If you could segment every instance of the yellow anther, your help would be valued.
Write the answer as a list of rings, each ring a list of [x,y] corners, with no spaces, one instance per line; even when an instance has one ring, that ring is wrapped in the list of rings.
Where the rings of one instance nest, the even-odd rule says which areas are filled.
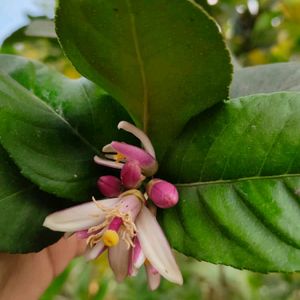
[[[114,155],[114,159],[116,162],[120,162],[125,160],[126,158],[123,154],[119,153],[118,153]]]
[[[145,259],[144,264],[146,266],[150,266],[151,264],[148,259]]]
[[[106,230],[103,235],[102,238],[104,245],[108,247],[112,247],[118,244],[119,240],[119,236],[117,232],[113,230]]]

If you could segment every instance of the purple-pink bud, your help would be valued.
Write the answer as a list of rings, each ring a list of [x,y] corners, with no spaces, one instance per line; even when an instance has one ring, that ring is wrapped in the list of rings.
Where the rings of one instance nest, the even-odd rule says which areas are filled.
[[[114,176],[108,175],[106,176],[102,176],[98,179],[97,184],[98,187],[101,193],[106,197],[113,198],[113,197],[117,197],[121,194],[122,190],[122,185],[120,179]]]
[[[121,179],[122,183],[126,188],[130,189],[134,189],[139,187],[142,182],[145,178],[142,174],[142,171],[140,166],[138,162],[136,161],[127,161],[124,165],[121,171]]]
[[[125,143],[113,141],[110,145],[116,152],[121,154],[126,157],[127,162],[128,161],[137,161],[142,169],[142,173],[146,176],[151,176],[155,174],[157,172],[158,168],[158,164],[155,158],[144,150],[138,147]]]
[[[149,197],[154,203],[157,206],[161,208],[169,208],[177,204],[179,197],[178,192],[175,186],[172,184],[164,180],[158,179],[153,179],[148,183],[146,187],[146,191]]]

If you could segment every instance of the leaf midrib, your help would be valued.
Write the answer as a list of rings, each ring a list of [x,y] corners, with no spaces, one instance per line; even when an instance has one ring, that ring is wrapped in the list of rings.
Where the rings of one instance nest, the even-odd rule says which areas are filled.
[[[148,123],[149,119],[148,112],[149,101],[148,88],[144,64],[141,53],[137,34],[137,30],[135,22],[135,17],[132,10],[131,2],[130,0],[126,0],[127,5],[130,18],[131,28],[132,37],[134,42],[134,46],[136,54],[137,61],[139,68],[142,81],[143,93],[143,131],[147,133],[148,127]]]
[[[23,189],[13,193],[5,196],[5,197],[0,198],[0,202],[2,202],[12,197],[14,197],[20,194],[25,193],[29,191],[34,189],[35,187],[34,185],[31,185],[27,186],[27,187]]]
[[[12,82],[12,84],[14,84],[18,86],[19,90],[23,90],[25,94],[29,95],[29,96],[34,98],[42,105],[48,110],[51,112],[64,123],[70,128],[71,132],[75,135],[86,145],[97,154],[100,154],[98,150],[81,135],[78,131],[73,128],[69,122],[60,115],[50,106],[44,101],[35,95],[36,94],[31,93],[17,81],[7,74],[0,71],[0,75]],[[2,91],[1,92],[1,93],[10,98],[14,98],[12,96]]]
[[[244,181],[255,180],[275,179],[282,179],[290,177],[300,177],[300,173],[298,174],[284,174],[280,175],[260,176],[256,176],[240,178],[236,179],[220,180],[207,181],[201,182],[183,183],[179,183],[175,184],[176,186],[180,188],[180,187],[184,188],[185,187],[193,187],[206,185],[225,184],[235,183]]]

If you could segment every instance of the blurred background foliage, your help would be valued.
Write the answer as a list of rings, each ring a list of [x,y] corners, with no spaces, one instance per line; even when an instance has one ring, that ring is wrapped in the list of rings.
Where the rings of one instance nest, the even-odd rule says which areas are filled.
[[[214,0],[195,0],[200,4],[218,21],[229,47],[239,63],[244,66],[271,63],[294,60],[300,60],[300,0],[247,0],[243,1],[233,0],[222,1]]]
[[[71,262],[67,268],[51,285],[40,300],[98,300],[102,299],[113,300],[130,300],[134,299],[149,300],[155,299],[174,300],[194,300],[198,299],[211,300],[228,299],[239,300],[280,300],[286,299],[293,300],[300,299],[300,274],[261,274],[245,271],[236,270],[230,267],[213,265],[203,262],[198,262],[177,253],[178,261],[181,267],[185,283],[181,288],[163,280],[159,289],[155,292],[148,292],[145,273],[140,271],[139,276],[127,280],[121,284],[116,283],[108,266],[105,255],[96,261],[88,263],[82,258],[78,258]],[[295,60],[300,60],[300,0],[195,0],[210,14],[217,20],[233,57],[235,64],[245,66]],[[38,60],[55,68],[71,78],[76,78],[80,76],[65,57],[55,36],[53,20],[54,12],[54,0],[1,0],[0,19],[0,53],[14,54]]]

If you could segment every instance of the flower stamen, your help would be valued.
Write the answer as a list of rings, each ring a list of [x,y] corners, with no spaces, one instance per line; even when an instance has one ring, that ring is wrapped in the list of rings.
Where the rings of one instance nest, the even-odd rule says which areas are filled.
[[[101,210],[106,213],[105,219],[102,223],[91,227],[87,230],[90,235],[87,239],[87,243],[91,248],[101,241],[107,246],[111,248],[110,244],[114,245],[114,243],[116,240],[115,234],[118,234],[117,231],[120,227],[121,234],[120,235],[122,239],[126,242],[128,248],[134,247],[133,239],[136,235],[137,230],[131,215],[130,212],[124,211],[126,212],[121,212],[122,205],[121,203],[117,205],[113,208],[108,208],[104,206],[93,198],[92,199],[97,207]],[[127,191],[120,195],[120,199],[126,196],[133,195],[138,199],[144,203],[145,199],[140,191],[134,189]],[[109,228],[113,221],[117,219],[117,217],[121,221],[118,229],[114,230],[115,228],[112,230]],[[116,233],[112,233],[113,230]],[[119,234],[118,237],[119,240]],[[112,239],[112,241],[109,240]]]
[[[113,159],[117,162],[122,162],[126,161],[126,156],[125,156],[121,153],[115,153],[117,154],[113,155]]]

